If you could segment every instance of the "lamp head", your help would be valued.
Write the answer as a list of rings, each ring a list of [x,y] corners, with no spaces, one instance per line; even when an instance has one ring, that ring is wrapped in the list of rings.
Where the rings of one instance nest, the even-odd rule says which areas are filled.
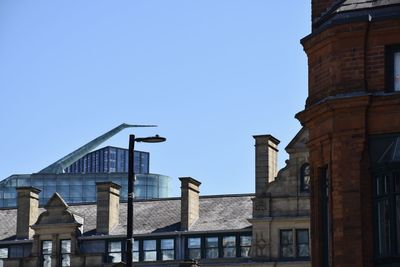
[[[155,135],[155,136],[139,138],[135,138],[135,141],[138,142],[152,143],[156,143],[165,142],[166,140],[166,138],[164,137],[158,136],[160,135]]]

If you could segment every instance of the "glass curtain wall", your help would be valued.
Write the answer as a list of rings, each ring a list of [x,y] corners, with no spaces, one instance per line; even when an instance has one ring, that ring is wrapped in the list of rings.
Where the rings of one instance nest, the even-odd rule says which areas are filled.
[[[121,201],[127,201],[127,173],[114,173],[112,174],[54,174],[14,175],[0,182],[0,208],[13,207],[17,207],[17,199],[16,188],[23,186],[32,186],[40,189],[39,200],[41,205],[45,204],[55,192],[58,192],[68,204],[75,203],[92,203],[96,201],[96,182],[112,181],[117,184],[121,185],[120,197]],[[140,199],[162,198],[169,197],[169,189],[170,177],[157,174],[136,174],[135,191],[135,198]]]

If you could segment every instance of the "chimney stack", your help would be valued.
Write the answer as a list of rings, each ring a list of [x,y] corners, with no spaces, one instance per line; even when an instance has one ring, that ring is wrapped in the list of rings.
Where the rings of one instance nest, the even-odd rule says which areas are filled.
[[[199,198],[199,188],[201,184],[200,182],[190,177],[180,177],[179,179],[181,182],[181,229],[186,231],[190,229],[191,225],[199,218],[199,211],[200,207]]]
[[[258,135],[254,136],[255,141],[255,174],[256,178],[255,185],[256,196],[262,196],[266,191],[269,183],[273,181],[277,175],[278,169],[277,165],[278,155],[278,145],[280,141],[271,135]]]
[[[97,233],[102,234],[109,234],[112,229],[119,223],[119,209],[120,189],[120,185],[112,182],[96,182],[97,192],[97,214],[96,229]]]
[[[38,216],[39,198],[39,194],[42,190],[32,187],[16,187],[17,195],[18,206],[17,213],[17,228],[16,235],[17,239],[28,239],[32,238],[34,234],[34,230],[30,226],[34,224],[37,220]]]

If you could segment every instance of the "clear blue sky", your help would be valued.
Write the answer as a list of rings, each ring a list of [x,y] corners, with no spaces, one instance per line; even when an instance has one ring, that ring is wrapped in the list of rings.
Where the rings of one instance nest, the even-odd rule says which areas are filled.
[[[151,152],[151,171],[172,176],[172,195],[179,195],[179,176],[190,176],[202,182],[201,195],[254,192],[254,143],[252,134],[271,134],[281,140],[279,159],[282,168],[287,155],[283,149],[301,127],[293,115],[303,109],[307,92],[307,61],[299,40],[310,32],[310,0],[139,0],[31,1],[1,0],[0,8],[0,180],[14,174],[36,172],[87,142],[123,122],[135,124],[159,124],[158,129],[135,129],[136,136],[145,136],[158,133],[169,139],[164,144],[138,144],[137,149]],[[127,129],[109,141],[108,145],[127,147],[129,134],[133,130]]]

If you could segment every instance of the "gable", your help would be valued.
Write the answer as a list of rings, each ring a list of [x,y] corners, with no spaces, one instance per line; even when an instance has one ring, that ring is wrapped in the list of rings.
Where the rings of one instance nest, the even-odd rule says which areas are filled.
[[[296,135],[285,148],[286,152],[290,154],[293,153],[302,152],[306,152],[307,150],[307,144],[309,140],[309,136],[308,129],[307,129],[304,127],[302,127],[298,133]]]
[[[40,214],[37,221],[34,226],[46,225],[51,224],[77,224],[81,225],[79,217],[71,211],[70,212],[69,207],[66,203],[58,193],[54,193],[50,199],[45,206],[46,211]]]

